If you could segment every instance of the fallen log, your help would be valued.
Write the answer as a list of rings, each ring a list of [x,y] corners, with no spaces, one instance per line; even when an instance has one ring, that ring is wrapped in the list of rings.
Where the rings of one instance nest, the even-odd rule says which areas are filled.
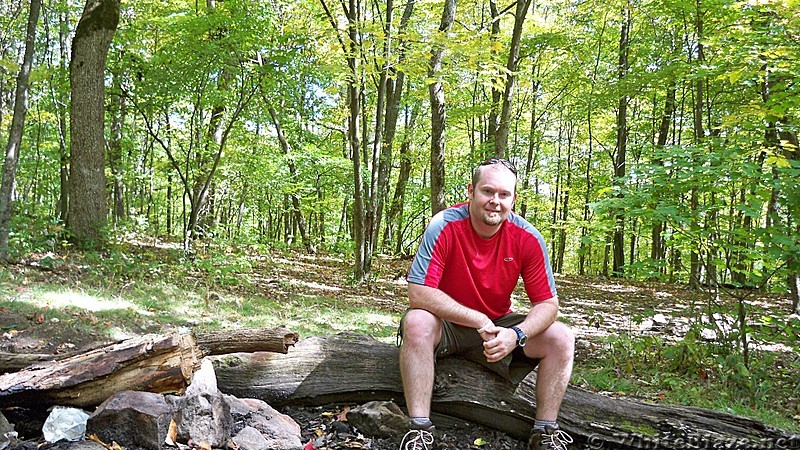
[[[70,355],[37,354],[18,353],[0,352],[0,374],[11,372],[15,372],[37,363],[41,363],[65,358]]]
[[[191,381],[193,372],[198,368],[200,360],[205,356],[224,354],[233,351],[260,351],[286,353],[289,347],[296,343],[299,335],[284,328],[275,328],[192,334],[146,335],[96,349],[61,360],[38,363],[17,372],[0,375],[0,406],[37,406],[44,407],[55,404],[82,407],[96,406],[120,391],[133,390],[161,393],[176,393],[182,391]]]
[[[403,404],[397,347],[364,336],[343,334],[322,338],[317,337],[301,340],[290,354],[232,354],[213,358],[220,391],[243,398],[259,398],[274,406],[364,402],[372,400],[391,400]],[[560,425],[582,444],[597,448],[625,449],[642,448],[676,449],[695,448],[800,448],[800,438],[751,419],[699,408],[652,404],[603,396],[570,386],[561,407]],[[432,408],[434,412],[494,428],[525,440],[533,423],[535,372],[516,387],[479,365],[458,357],[440,359],[437,364]]]

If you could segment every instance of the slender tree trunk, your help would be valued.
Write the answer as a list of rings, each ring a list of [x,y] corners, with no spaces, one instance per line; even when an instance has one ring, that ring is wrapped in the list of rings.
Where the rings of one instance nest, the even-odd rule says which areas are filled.
[[[587,114],[588,150],[585,174],[586,186],[583,208],[583,223],[581,227],[581,238],[579,252],[579,275],[586,275],[586,261],[587,255],[591,250],[591,246],[587,244],[585,238],[588,234],[588,225],[591,212],[590,206],[592,187],[592,180],[591,176],[592,160],[594,153],[593,118],[593,102],[597,80],[597,75],[599,66],[602,59],[602,49],[603,37],[605,32],[606,22],[604,18],[600,32],[597,37],[597,48],[594,66],[592,74],[591,90],[589,98],[593,100],[589,102]]]
[[[792,303],[791,311],[795,314],[800,314],[800,270],[797,266],[800,262],[795,255],[787,264],[789,268],[790,272],[787,277],[787,283],[789,287],[790,296]],[[797,235],[800,235],[800,224],[796,228]]]
[[[402,247],[402,238],[403,210],[405,202],[405,194],[412,167],[410,156],[411,136],[414,126],[415,120],[418,114],[416,105],[406,114],[405,135],[399,151],[400,169],[399,168],[398,178],[390,208],[387,217],[387,225],[384,236],[384,246],[388,246],[392,238],[396,240],[395,252],[399,254]]]
[[[353,220],[353,238],[355,242],[354,281],[358,283],[365,281],[368,275],[364,215],[365,211],[361,156],[361,140],[359,126],[359,122],[361,114],[362,86],[359,62],[359,28],[360,13],[362,6],[359,0],[348,0],[347,5],[342,0],[341,5],[348,21],[348,31],[346,40],[339,36],[339,41],[346,58],[350,75],[347,80],[348,124],[346,136],[348,149],[352,160],[354,177]],[[320,0],[333,30],[338,30],[337,20],[333,15],[324,0]],[[340,224],[340,235],[345,224],[348,199],[344,199],[342,220]]]
[[[67,225],[76,243],[83,247],[99,248],[104,241],[103,232],[106,225],[108,207],[105,170],[104,103],[104,80],[107,54],[119,20],[120,0],[87,0],[82,16],[78,24],[72,46],[72,58],[70,62],[71,106],[70,122],[71,144],[69,185],[70,189]]]
[[[491,103],[486,125],[488,129],[481,141],[483,145],[481,147],[482,154],[480,159],[487,158],[489,150],[493,151],[496,146],[495,142],[499,120],[502,91],[498,83],[491,83]],[[496,0],[489,0],[490,14],[490,47],[491,45],[490,58],[492,63],[499,63],[498,51],[501,26],[500,21],[500,11],[498,8]],[[497,76],[501,76],[498,72]]]
[[[614,165],[614,175],[617,183],[621,185],[626,174],[627,126],[627,114],[628,98],[626,94],[620,93],[616,127],[617,129],[616,149]],[[618,78],[621,86],[629,68],[628,54],[629,48],[629,37],[631,22],[630,4],[626,3],[623,13],[623,22],[621,28],[619,44]],[[623,212],[618,212],[615,218],[615,226],[613,236],[613,274],[619,276],[623,274],[624,258],[624,230],[625,216]]]
[[[35,43],[36,28],[41,8],[41,0],[31,0],[29,16],[27,25],[23,63],[17,77],[14,108],[11,127],[8,140],[2,172],[2,181],[0,185],[0,261],[8,258],[10,223],[13,212],[13,201],[16,182],[16,172],[28,106],[29,88],[29,79],[32,68]]]
[[[569,206],[571,186],[572,162],[573,151],[572,146],[573,125],[570,121],[568,125],[567,136],[567,157],[566,180],[562,189],[562,197],[561,216],[559,226],[559,236],[557,250],[557,272],[563,272],[564,255],[566,248],[567,224],[569,216]]]
[[[494,151],[495,157],[501,158],[505,158],[508,146],[508,141],[512,104],[513,93],[517,77],[517,71],[521,42],[521,38],[524,22],[532,0],[517,0],[515,11],[515,20],[506,68],[506,81],[503,94],[501,113],[494,140],[495,146]]]
[[[306,225],[302,213],[299,197],[294,193],[290,194],[292,204],[292,208],[296,223],[304,246],[309,253],[315,253],[314,247],[306,229]],[[296,167],[291,157],[291,148],[283,132],[283,130],[274,108],[269,107],[268,111],[276,129],[277,136],[284,153],[287,157],[287,163],[292,179],[296,179],[297,173]]]
[[[657,151],[663,150],[666,144],[675,111],[676,99],[676,84],[674,80],[670,80],[667,90],[664,106],[664,111],[659,125],[656,146]],[[663,220],[654,220],[652,225],[650,258],[655,263],[665,260],[665,252],[662,235],[665,223]],[[663,167],[664,163],[660,156],[653,161],[659,166]]]
[[[428,76],[435,81],[429,85],[429,94],[431,106],[431,145],[430,162],[431,172],[430,176],[431,184],[431,210],[433,215],[446,208],[445,187],[445,169],[444,165],[445,153],[445,138],[446,116],[445,101],[443,84],[438,78],[441,74],[442,57],[444,52],[444,44],[435,44],[432,49]],[[445,0],[444,7],[439,28],[439,34],[446,34],[451,28],[454,21],[457,5],[456,0]]]
[[[114,223],[118,224],[125,219],[124,197],[122,143],[122,130],[125,118],[125,98],[118,93],[112,94],[112,112],[113,116],[112,120],[110,133],[111,139],[109,143],[108,160],[113,176],[113,214]]]
[[[532,64],[531,77],[531,90],[532,94],[531,107],[531,117],[529,131],[528,149],[525,168],[522,177],[522,189],[525,193],[529,191],[531,175],[533,172],[538,159],[536,152],[538,143],[537,140],[537,126],[538,122],[537,111],[537,102],[539,97],[538,93],[540,86],[539,78],[541,66],[537,61]],[[522,201],[520,208],[520,215],[527,218],[527,209],[528,205],[526,201]]]
[[[68,208],[68,197],[69,185],[68,181],[69,169],[69,155],[67,141],[66,106],[68,102],[63,93],[64,89],[56,89],[53,76],[51,79],[51,95],[58,119],[59,145],[59,193],[56,211],[56,217],[62,223],[66,223]],[[69,20],[66,10],[66,1],[61,5],[65,10],[59,17],[59,44],[60,64],[64,73],[68,72],[67,40]]]
[[[703,77],[696,77],[693,88],[694,99],[693,112],[694,144],[699,148],[702,143],[705,139],[705,129],[703,122],[704,96],[704,81]],[[697,63],[698,67],[704,63],[704,48],[703,41],[704,37],[703,28],[703,16],[701,0],[696,0],[696,18]],[[690,254],[690,278],[689,283],[691,288],[695,289],[699,286],[700,280],[700,264],[698,252],[693,248]],[[691,193],[690,206],[692,213],[692,220],[691,227],[693,238],[700,238],[696,235],[699,228],[697,217],[697,213],[699,206],[699,197],[697,187],[693,187]]]
[[[388,194],[390,169],[392,165],[393,154],[392,149],[395,137],[405,79],[405,74],[402,70],[396,71],[390,64],[391,48],[387,43],[386,55],[387,63],[385,69],[387,75],[386,86],[386,108],[382,149],[379,160],[378,180],[376,186],[377,191],[374,195],[379,199],[375,213],[376,222],[373,228],[372,242],[377,246],[384,205]],[[402,36],[407,28],[415,4],[415,0],[410,0],[406,4],[397,33]],[[398,42],[398,65],[405,63],[407,42],[403,37]],[[392,21],[392,15],[390,11],[391,0],[387,5],[387,36],[391,36],[392,32],[390,25]],[[387,217],[387,230],[392,226],[391,219]]]

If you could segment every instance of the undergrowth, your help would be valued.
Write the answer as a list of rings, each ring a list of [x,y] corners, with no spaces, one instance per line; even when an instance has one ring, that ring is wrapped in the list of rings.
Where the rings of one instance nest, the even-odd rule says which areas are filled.
[[[657,336],[625,335],[605,338],[594,344],[590,356],[576,363],[572,382],[614,396],[630,396],[663,403],[697,406],[755,418],[782,429],[800,430],[800,386],[796,375],[800,372],[800,354],[796,348],[792,351],[751,351],[748,365],[744,364],[742,353],[734,347],[700,339],[698,329],[694,327],[679,341],[674,343]]]

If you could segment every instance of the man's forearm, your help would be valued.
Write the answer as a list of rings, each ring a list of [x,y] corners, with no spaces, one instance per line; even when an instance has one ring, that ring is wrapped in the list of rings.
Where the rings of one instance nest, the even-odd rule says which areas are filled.
[[[427,310],[441,319],[449,321],[467,327],[479,328],[490,323],[490,320],[485,314],[467,307],[457,302],[451,297],[440,290],[419,284],[409,283],[408,287],[409,299],[411,308]]]
[[[519,326],[527,336],[535,336],[547,329],[557,319],[558,313],[558,300],[556,296],[554,298],[533,304],[525,320]]]

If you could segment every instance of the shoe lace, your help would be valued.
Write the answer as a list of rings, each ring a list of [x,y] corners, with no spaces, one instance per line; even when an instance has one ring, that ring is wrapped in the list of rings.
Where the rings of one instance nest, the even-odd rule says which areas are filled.
[[[573,443],[573,438],[568,434],[561,430],[556,430],[551,433],[544,433],[542,436],[542,444],[544,444],[555,450],[567,450],[567,444]]]
[[[400,445],[400,450],[428,450],[430,445],[431,447],[434,440],[433,435],[430,431],[424,430],[411,430],[406,433]]]

